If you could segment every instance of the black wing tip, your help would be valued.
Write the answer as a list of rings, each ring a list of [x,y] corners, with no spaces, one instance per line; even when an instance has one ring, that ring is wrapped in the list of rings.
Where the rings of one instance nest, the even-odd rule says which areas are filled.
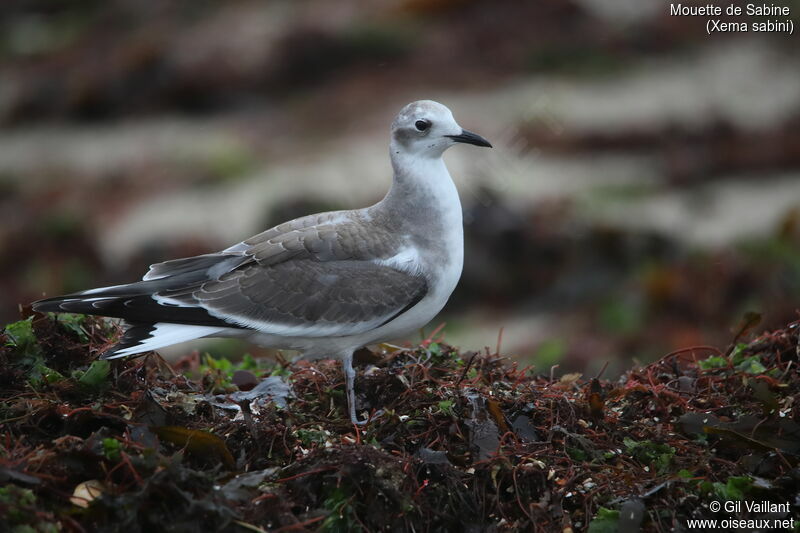
[[[98,356],[98,360],[117,360],[130,359],[141,356],[145,355],[147,352],[140,353],[128,355],[115,355],[118,351],[125,348],[125,346],[121,346],[115,345]]]
[[[91,300],[82,300],[78,297],[65,296],[41,300],[32,303],[31,307],[33,311],[41,313],[47,312],[95,315],[103,315],[102,310],[93,305]]]
[[[99,361],[100,360],[110,360],[115,358],[114,355],[116,351],[116,346],[115,346],[104,352],[98,356]]]
[[[33,311],[38,312],[74,313],[89,314],[99,314],[91,312],[90,297],[86,296],[81,292],[41,299],[33,302],[30,305]],[[84,309],[88,303],[90,308]]]
[[[145,355],[150,351],[145,351],[140,353],[121,356],[117,354],[119,351],[137,346],[143,341],[151,337],[155,327],[155,323],[147,323],[138,322],[134,323],[126,323],[126,328],[122,336],[117,343],[100,355],[99,359],[105,360],[114,359],[124,359],[133,358]]]
[[[44,313],[45,312],[63,312],[61,305],[64,299],[58,298],[52,298],[48,299],[44,299],[35,301],[30,304],[31,308],[34,312]]]
[[[75,294],[36,301],[31,304],[33,311],[41,312],[71,313],[110,317],[124,320],[129,324],[146,324],[158,322],[165,322],[192,325],[201,325],[231,327],[238,327],[234,324],[229,323],[208,313],[203,307],[184,307],[160,304],[149,293],[120,296],[109,296],[99,293],[85,294],[77,293]]]

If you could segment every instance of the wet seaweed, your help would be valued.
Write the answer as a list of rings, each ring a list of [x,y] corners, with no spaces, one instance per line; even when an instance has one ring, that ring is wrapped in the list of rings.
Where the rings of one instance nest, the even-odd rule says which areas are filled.
[[[360,353],[363,368],[356,387],[359,410],[375,417],[367,427],[354,427],[347,417],[340,364],[334,361],[222,362],[194,353],[171,366],[155,354],[98,368],[94,358],[119,332],[102,319],[82,317],[66,321],[52,316],[36,315],[6,327],[0,339],[0,526],[9,531],[144,531],[149,530],[282,531],[547,531],[670,530],[693,518],[713,518],[710,501],[747,499],[792,504],[800,485],[800,428],[798,421],[798,323],[722,349],[704,346],[677,351],[613,380],[567,375],[557,378],[492,352],[463,352],[431,338],[415,348]]]

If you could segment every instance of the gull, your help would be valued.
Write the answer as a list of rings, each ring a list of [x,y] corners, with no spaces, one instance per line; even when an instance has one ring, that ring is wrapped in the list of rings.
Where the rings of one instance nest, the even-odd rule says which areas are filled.
[[[305,359],[329,358],[342,360],[350,419],[355,424],[365,424],[356,417],[353,352],[366,345],[397,339],[426,325],[444,306],[460,278],[464,256],[462,210],[458,192],[442,158],[444,151],[458,143],[492,147],[486,139],[459,126],[448,107],[428,99],[406,104],[391,124],[390,156],[393,173],[392,185],[384,198],[371,207],[314,214],[286,222],[219,252],[152,264],[141,281],[89,290],[33,302],[34,311],[82,313],[123,319],[126,328],[119,342],[99,356],[106,360],[132,356],[181,342],[208,337],[236,337],[267,347],[300,351]]]

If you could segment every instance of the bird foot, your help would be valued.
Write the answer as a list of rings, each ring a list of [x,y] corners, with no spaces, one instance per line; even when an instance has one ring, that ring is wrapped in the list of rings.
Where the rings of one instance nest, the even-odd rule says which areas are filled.
[[[358,420],[357,415],[354,413],[351,414],[351,422],[355,425],[360,426],[364,426],[375,420],[384,414],[384,410],[380,409],[381,410],[376,411],[370,415],[367,419],[362,421]]]

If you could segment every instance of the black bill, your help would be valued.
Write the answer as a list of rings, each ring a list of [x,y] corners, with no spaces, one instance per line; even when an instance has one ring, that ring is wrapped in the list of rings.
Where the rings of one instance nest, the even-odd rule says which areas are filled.
[[[467,130],[462,130],[461,134],[457,135],[446,135],[450,138],[457,142],[465,143],[485,147],[492,147],[491,143],[479,135],[475,133],[471,132]]]

